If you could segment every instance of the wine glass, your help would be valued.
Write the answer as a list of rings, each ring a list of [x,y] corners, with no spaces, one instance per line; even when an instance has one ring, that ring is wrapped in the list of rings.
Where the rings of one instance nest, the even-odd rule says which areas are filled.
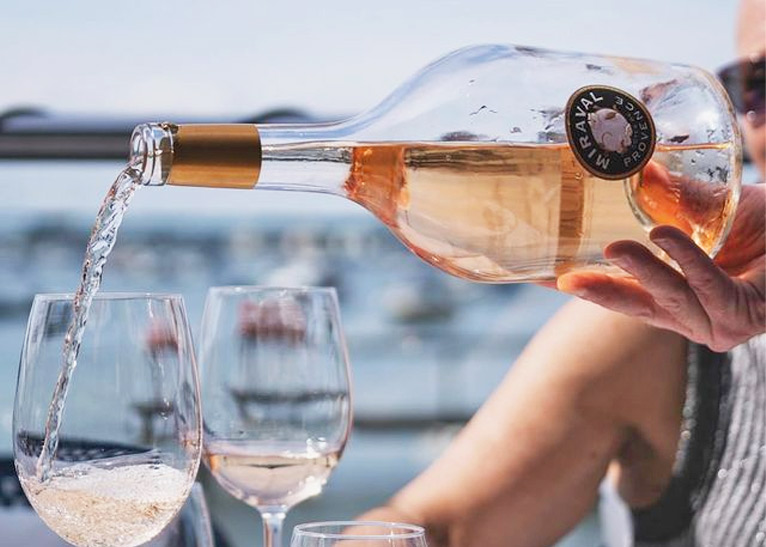
[[[182,298],[178,295],[101,293],[93,301],[73,376],[71,376],[60,425],[58,447],[47,467],[40,460],[52,393],[62,368],[64,337],[73,315],[72,295],[37,295],[33,301],[22,351],[13,420],[15,467],[25,494],[43,521],[62,538],[77,546],[135,546],[153,539],[173,519],[189,495],[199,464],[201,452],[201,422],[198,380],[194,352]]]
[[[206,300],[201,334],[200,357],[204,411],[204,461],[219,484],[232,495],[257,509],[263,520],[264,542],[267,547],[280,547],[282,524],[288,510],[296,504],[319,493],[342,454],[351,428],[350,376],[346,346],[340,322],[336,292],[331,288],[218,287],[210,289]]]
[[[427,547],[424,528],[410,524],[367,521],[331,522],[302,524],[295,527],[290,547]]]
[[[213,531],[209,512],[201,484],[195,483],[192,488],[189,496],[177,516],[169,525],[165,527],[159,535],[143,546],[146,547],[214,547]]]

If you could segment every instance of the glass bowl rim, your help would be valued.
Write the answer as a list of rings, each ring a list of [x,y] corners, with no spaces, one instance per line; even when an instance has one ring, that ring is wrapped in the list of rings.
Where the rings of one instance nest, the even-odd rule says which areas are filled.
[[[423,527],[411,524],[398,522],[372,521],[328,521],[324,522],[315,522],[296,525],[294,529],[294,534],[299,534],[305,537],[309,537],[329,539],[345,539],[349,540],[370,539],[416,539],[420,537],[424,537],[425,531]],[[346,534],[335,532],[327,532],[315,531],[311,529],[326,527],[347,527],[350,526],[373,526],[385,529],[394,530],[400,529],[405,533],[389,534]]]
[[[292,286],[270,285],[232,285],[230,286],[213,286],[208,288],[208,294],[239,295],[262,292],[284,292],[292,294],[326,294],[337,295],[336,288],[331,286],[314,286],[300,285]]]
[[[179,293],[155,292],[140,292],[118,291],[98,291],[92,299],[96,300],[170,300],[179,301],[183,300],[183,296]],[[75,293],[38,293],[34,295],[34,300],[40,302],[73,301]]]

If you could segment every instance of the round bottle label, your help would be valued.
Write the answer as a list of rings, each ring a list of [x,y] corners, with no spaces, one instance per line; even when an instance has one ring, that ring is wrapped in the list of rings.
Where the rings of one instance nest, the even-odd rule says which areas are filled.
[[[578,160],[587,171],[599,178],[614,180],[627,178],[642,169],[652,156],[656,141],[656,131],[650,114],[643,103],[629,94],[616,88],[605,86],[586,86],[575,91],[569,99],[565,110],[567,138],[570,146]]]

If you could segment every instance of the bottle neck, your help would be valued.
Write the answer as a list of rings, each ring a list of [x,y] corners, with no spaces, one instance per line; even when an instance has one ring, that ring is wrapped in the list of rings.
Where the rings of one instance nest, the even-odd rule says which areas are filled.
[[[350,150],[347,138],[350,133],[348,125],[343,123],[313,124],[199,124],[177,125],[165,123],[142,125],[136,128],[131,139],[131,165],[139,172],[144,185],[173,185],[227,188],[251,188],[343,194],[343,186],[349,174]]]
[[[348,176],[351,153],[349,138],[350,131],[345,123],[322,123],[320,124],[271,124],[257,125],[261,140],[262,162],[257,188],[264,189],[317,192],[343,195],[343,187]]]

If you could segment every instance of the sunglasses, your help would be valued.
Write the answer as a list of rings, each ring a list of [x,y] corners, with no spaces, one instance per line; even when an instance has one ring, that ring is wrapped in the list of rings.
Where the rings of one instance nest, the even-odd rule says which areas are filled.
[[[757,125],[763,124],[766,110],[766,55],[759,58],[739,60],[722,68],[718,73],[718,77],[726,90],[736,111],[741,114],[747,115],[749,119],[758,121]]]

